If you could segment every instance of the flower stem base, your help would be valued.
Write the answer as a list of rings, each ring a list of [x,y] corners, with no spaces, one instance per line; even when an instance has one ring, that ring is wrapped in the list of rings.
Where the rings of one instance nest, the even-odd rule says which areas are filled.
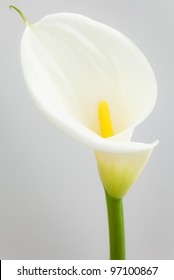
[[[125,245],[124,226],[124,221],[123,210],[122,199],[116,199],[112,197],[105,190],[107,206],[108,214],[109,233],[110,239],[110,260],[125,260],[126,256],[125,255]]]

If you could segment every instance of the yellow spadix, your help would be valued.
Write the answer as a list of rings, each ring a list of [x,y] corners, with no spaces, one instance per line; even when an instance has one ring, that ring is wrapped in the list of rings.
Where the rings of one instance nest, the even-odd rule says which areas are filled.
[[[110,137],[114,135],[114,131],[112,126],[112,122],[109,108],[108,103],[106,101],[102,101],[99,103],[98,112],[100,124],[101,136],[104,138]]]

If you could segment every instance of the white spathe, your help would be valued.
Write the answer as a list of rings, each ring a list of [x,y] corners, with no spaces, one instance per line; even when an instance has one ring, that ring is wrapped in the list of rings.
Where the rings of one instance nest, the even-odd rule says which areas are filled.
[[[25,78],[30,92],[39,109],[59,128],[81,142],[91,146],[95,150],[100,174],[104,185],[107,190],[108,178],[108,167],[119,186],[113,188],[120,189],[122,177],[129,183],[124,184],[124,191],[118,193],[110,190],[110,194],[116,197],[122,197],[138,176],[144,167],[156,143],[148,144],[129,142],[135,127],[147,117],[153,109],[157,95],[156,81],[152,70],[147,60],[137,47],[127,38],[119,32],[105,25],[78,14],[60,13],[47,16],[37,23],[27,26],[22,39],[21,48],[21,60]],[[103,100],[107,101],[110,109],[113,127],[116,135],[112,137],[104,139],[100,136],[100,128],[98,116],[98,103]],[[127,169],[131,180],[126,180],[124,175]],[[105,174],[105,165],[107,170]]]

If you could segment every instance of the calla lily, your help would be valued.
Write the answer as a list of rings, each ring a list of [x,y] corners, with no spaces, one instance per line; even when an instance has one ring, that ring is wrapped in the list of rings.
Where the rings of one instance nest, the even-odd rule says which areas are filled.
[[[137,47],[127,38],[119,32],[105,25],[78,14],[61,13],[47,16],[37,23],[27,26],[22,39],[21,48],[21,57],[24,74],[30,93],[40,110],[59,128],[78,140],[92,147],[96,152],[96,156],[101,177],[109,193],[115,197],[122,197],[140,174],[148,160],[154,147],[158,143],[146,144],[130,142],[134,128],[148,116],[152,110],[156,101],[157,89],[155,78],[149,63]],[[116,135],[110,138],[104,139],[100,136],[100,129],[98,117],[98,105],[101,100],[106,100],[109,104],[113,128]]]
[[[151,112],[156,102],[157,92],[156,81],[152,70],[147,60],[138,48],[126,37],[116,30],[79,14],[61,13],[47,16],[35,24],[27,24],[21,43],[21,58],[24,75],[31,96],[38,107],[51,122],[70,136],[85,144],[89,145],[94,149],[101,179],[108,195],[114,199],[121,199],[143,170],[157,142],[150,144],[131,142],[131,138],[135,127],[143,121]],[[109,106],[114,134],[104,139],[101,135],[98,113],[98,105],[102,100],[106,100]]]

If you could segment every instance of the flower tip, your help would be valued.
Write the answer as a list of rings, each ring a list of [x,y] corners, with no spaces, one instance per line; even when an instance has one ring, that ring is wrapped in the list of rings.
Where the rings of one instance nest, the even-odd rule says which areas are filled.
[[[153,144],[155,148],[159,143],[161,141],[157,140],[153,143]]]
[[[28,25],[29,25],[29,23],[25,16],[24,15],[16,6],[12,5],[10,5],[9,8],[12,9],[16,10],[20,15],[25,23]]]

